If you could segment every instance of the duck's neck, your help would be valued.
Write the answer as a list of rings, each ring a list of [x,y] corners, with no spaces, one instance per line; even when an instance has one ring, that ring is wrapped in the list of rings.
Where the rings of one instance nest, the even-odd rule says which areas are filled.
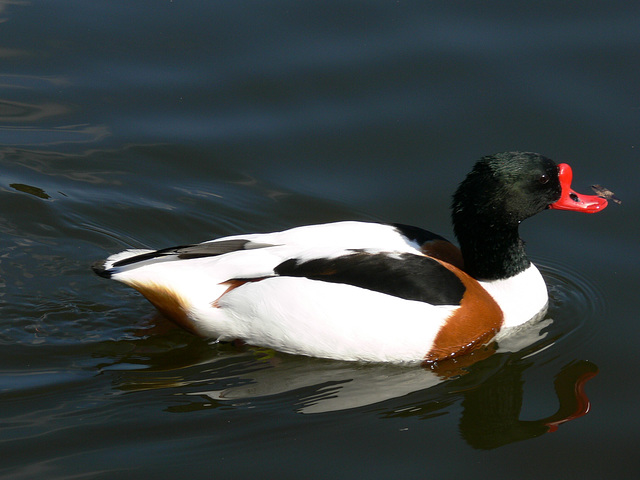
[[[499,223],[493,222],[488,219],[476,218],[471,220],[454,217],[454,229],[463,255],[466,272],[475,278],[481,280],[496,280],[509,278],[527,269],[531,265],[524,248],[524,242],[520,239],[518,231],[518,223]]]

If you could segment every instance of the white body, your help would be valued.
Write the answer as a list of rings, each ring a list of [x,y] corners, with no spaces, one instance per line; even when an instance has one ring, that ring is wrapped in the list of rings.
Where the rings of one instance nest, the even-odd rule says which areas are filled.
[[[345,284],[331,283],[299,277],[274,276],[274,267],[291,258],[306,260],[344,256],[356,250],[378,253],[422,255],[418,245],[410,241],[390,225],[356,222],[341,222],[329,224],[300,227],[278,233],[243,235],[222,238],[212,242],[242,239],[251,241],[244,249],[216,256],[178,261],[174,256],[157,258],[120,267],[112,267],[115,262],[146,251],[125,251],[111,257],[104,263],[112,278],[141,290],[159,288],[178,297],[195,333],[220,340],[240,339],[248,343],[290,353],[335,359],[392,362],[420,362],[424,359],[439,331],[459,306],[455,305],[436,306],[424,302],[409,300]],[[504,326],[513,327],[528,321],[546,307],[548,297],[544,281],[534,265],[507,280],[480,283],[495,299],[505,314]],[[233,279],[263,279],[232,288],[227,282]]]

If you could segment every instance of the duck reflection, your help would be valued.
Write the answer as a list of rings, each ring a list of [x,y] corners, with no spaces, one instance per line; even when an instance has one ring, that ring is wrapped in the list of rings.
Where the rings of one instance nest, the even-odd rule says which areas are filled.
[[[559,425],[584,415],[590,410],[590,403],[584,392],[584,383],[597,374],[598,369],[593,363],[586,361],[577,361],[564,366],[556,376],[554,383],[555,391],[559,406],[555,413],[542,419],[527,421],[519,419],[523,401],[523,386],[522,373],[529,365],[522,363],[503,368],[490,379],[476,388],[465,392],[462,404],[463,410],[460,421],[460,432],[470,446],[480,449],[490,449],[511,443],[536,437],[548,432],[555,431]]]
[[[553,339],[514,352],[510,350],[523,345],[491,345],[474,356],[467,356],[464,364],[460,362],[421,368],[386,365],[368,365],[273,355],[265,360],[261,369],[227,379],[235,384],[224,388],[187,393],[192,396],[206,397],[206,402],[191,404],[188,409],[236,405],[245,405],[261,398],[283,394],[295,395],[295,411],[304,414],[316,414],[340,411],[373,405],[383,418],[408,417],[427,418],[447,413],[447,408],[461,400],[462,410],[459,426],[462,436],[470,446],[480,449],[490,449],[511,443],[536,437],[556,430],[560,424],[577,418],[589,412],[590,403],[584,391],[584,384],[599,371],[594,363],[582,360],[571,362],[560,369],[553,382],[559,407],[555,413],[537,420],[519,420],[524,400],[524,372],[535,363],[534,356],[553,343]],[[551,322],[545,319],[531,332],[545,338],[539,331]]]
[[[455,362],[421,367],[380,364],[360,364],[286,355],[268,350],[226,345],[214,350],[205,344],[191,345],[185,350],[198,352],[197,357],[186,358],[183,367],[175,363],[176,355],[163,349],[142,345],[106,370],[119,370],[119,388],[129,390],[170,389],[189,401],[168,408],[170,412],[180,413],[213,408],[242,408],[259,406],[264,399],[271,403],[276,400],[279,408],[290,406],[299,414],[324,414],[365,407],[382,418],[410,417],[424,419],[451,413],[455,405],[461,405],[462,409],[459,424],[461,435],[470,446],[479,449],[492,449],[511,443],[536,437],[555,430],[563,423],[580,417],[589,412],[590,404],[584,390],[584,384],[598,372],[596,365],[584,360],[570,362],[559,369],[553,380],[558,406],[557,412],[536,420],[520,420],[521,409],[526,399],[524,394],[525,370],[542,363],[539,354],[558,340],[561,334],[551,335],[546,328],[553,322],[549,319],[543,319],[517,334],[517,341],[510,343],[504,340]],[[146,369],[123,370],[118,365],[127,364],[127,357],[138,357],[154,350],[158,353],[145,360]],[[150,336],[149,342],[157,341],[157,336]],[[549,396],[552,382],[549,378]]]
[[[454,378],[444,377],[436,371],[417,368],[363,365],[355,367],[351,365],[310,365],[306,362],[284,362],[244,375],[237,385],[223,390],[193,392],[188,395],[206,396],[208,401],[198,404],[200,408],[246,404],[259,398],[297,391],[296,411],[303,414],[315,414],[340,411],[375,404],[384,418],[413,417],[428,418],[446,413],[446,408],[462,399],[462,411],[459,427],[462,436],[470,446],[480,449],[490,449],[511,443],[536,437],[556,430],[561,424],[585,415],[590,410],[590,403],[584,391],[584,384],[598,373],[597,365],[585,360],[571,362],[560,369],[554,380],[555,394],[560,405],[555,413],[537,420],[519,420],[524,394],[523,372],[534,364],[525,360],[513,362],[508,354],[496,354],[479,365],[470,367],[468,373]],[[198,409],[197,403],[189,405],[188,410]],[[177,411],[185,409],[181,407],[172,410]]]

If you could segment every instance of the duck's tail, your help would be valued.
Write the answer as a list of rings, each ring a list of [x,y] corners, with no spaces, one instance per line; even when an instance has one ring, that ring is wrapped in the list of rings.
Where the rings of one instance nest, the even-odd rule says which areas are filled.
[[[151,263],[155,263],[163,261],[182,260],[192,259],[222,255],[239,250],[255,249],[269,247],[273,245],[252,242],[242,239],[231,239],[226,240],[207,242],[198,244],[177,246],[159,250],[137,249],[131,249],[112,255],[105,260],[96,262],[92,266],[93,271],[98,275],[105,278],[112,278],[115,274]]]
[[[125,266],[137,263],[137,259],[139,256],[141,261],[146,258],[148,259],[150,254],[154,253],[154,250],[140,249],[130,249],[110,256],[105,260],[97,261],[91,265],[92,270],[98,275],[104,278],[110,278],[115,274],[120,272]]]

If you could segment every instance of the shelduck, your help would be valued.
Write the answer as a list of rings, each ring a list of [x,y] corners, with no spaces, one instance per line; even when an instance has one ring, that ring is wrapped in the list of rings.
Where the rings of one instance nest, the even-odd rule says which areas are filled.
[[[93,270],[102,277],[113,279],[135,288],[168,318],[194,334],[220,341],[235,340],[288,353],[333,359],[374,362],[437,362],[471,353],[505,332],[545,313],[549,296],[540,272],[528,259],[517,229],[522,221],[548,208],[594,213],[607,207],[605,198],[578,194],[571,189],[572,171],[568,164],[557,165],[551,159],[530,152],[507,152],[484,157],[478,161],[452,197],[452,223],[460,248],[440,236],[413,226],[350,221],[298,227],[276,233],[236,235],[200,243],[157,250],[125,250],[93,265]]]

